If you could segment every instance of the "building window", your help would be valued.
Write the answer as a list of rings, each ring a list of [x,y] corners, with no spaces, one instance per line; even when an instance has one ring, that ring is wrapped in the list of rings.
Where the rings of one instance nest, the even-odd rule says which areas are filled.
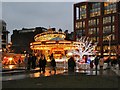
[[[76,38],[80,38],[81,36],[85,36],[85,30],[83,29],[84,30],[80,29],[82,30],[76,30]]]
[[[79,18],[79,9],[80,8],[76,7],[76,20],[80,19]]]
[[[98,34],[99,32],[99,28],[90,28],[88,33],[91,34]]]
[[[99,16],[100,14],[100,3],[96,2],[98,3],[95,3],[91,4],[90,17]]]
[[[99,37],[91,37],[90,39],[94,42],[99,42]]]
[[[104,34],[108,34],[111,33],[111,26],[104,26],[103,28],[103,32]]]
[[[86,5],[82,5],[84,6],[80,6],[80,19],[86,18]]]
[[[108,17],[104,17],[103,20],[103,24],[112,23],[114,23],[115,19],[115,16],[110,16]]]
[[[104,14],[109,14],[117,12],[116,11],[116,3],[114,2],[104,2]]]
[[[84,28],[85,26],[85,21],[80,21],[82,22],[76,22],[76,29],[80,28]]]
[[[99,23],[99,19],[93,19],[88,21],[88,25],[91,26],[98,25]]]

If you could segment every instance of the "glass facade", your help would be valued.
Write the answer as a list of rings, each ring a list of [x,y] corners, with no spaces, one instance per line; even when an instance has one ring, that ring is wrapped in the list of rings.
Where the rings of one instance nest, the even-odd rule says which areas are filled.
[[[80,19],[86,18],[86,5],[82,5],[84,6],[80,6]]]
[[[103,24],[114,23],[115,19],[115,16],[107,16],[109,17],[104,17],[103,20]]]
[[[117,11],[116,8],[116,3],[114,2],[104,2],[104,14],[108,14],[115,13]]]
[[[99,16],[100,14],[100,4],[102,4],[97,2],[92,4],[91,4],[90,17]]]
[[[98,34],[99,32],[99,28],[90,28],[88,32],[90,34]]]
[[[76,30],[76,38],[80,38],[80,37],[85,35],[85,30],[83,29],[79,30]]]
[[[76,22],[76,29],[83,28],[85,27],[85,21],[79,21],[81,22]]]
[[[88,25],[91,26],[98,25],[99,23],[99,19],[92,19],[88,21]]]
[[[109,34],[113,32],[115,32],[115,26],[114,25],[110,25],[108,26],[104,26],[103,29],[103,34]]]

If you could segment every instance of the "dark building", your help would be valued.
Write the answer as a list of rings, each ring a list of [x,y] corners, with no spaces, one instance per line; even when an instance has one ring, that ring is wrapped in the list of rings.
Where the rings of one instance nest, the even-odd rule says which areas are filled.
[[[79,38],[84,36],[88,37],[93,40],[93,41],[98,42],[98,47],[96,48],[100,53],[102,55],[109,55],[111,52],[111,55],[115,55],[117,53],[118,55],[118,51],[120,48],[120,1],[118,2],[83,2],[74,4],[74,34],[75,32],[74,37],[75,40],[79,39]]]
[[[0,42],[2,43],[0,47],[1,48],[2,46],[2,51],[5,52],[6,52],[6,48],[8,44],[8,35],[9,31],[6,30],[6,26],[7,26],[6,22],[2,20],[0,20],[0,37],[1,41]]]
[[[42,27],[36,27],[34,28],[22,28],[22,30],[13,30],[13,34],[11,36],[12,48],[12,52],[17,53],[23,53],[28,52],[26,53],[31,53],[30,44],[32,42],[34,42],[34,36],[45,31],[47,31],[47,29]]]

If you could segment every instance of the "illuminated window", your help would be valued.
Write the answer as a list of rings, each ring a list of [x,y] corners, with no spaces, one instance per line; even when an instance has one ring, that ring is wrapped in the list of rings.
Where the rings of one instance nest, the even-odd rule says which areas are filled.
[[[86,5],[82,5],[84,6],[80,6],[80,19],[86,18]]]
[[[99,32],[99,28],[90,28],[88,33],[91,34],[98,34]]]
[[[79,9],[80,8],[76,7],[76,20],[80,19],[79,18]]]
[[[100,14],[100,3],[96,2],[98,3],[93,3],[91,7],[90,13],[90,17],[99,16]]]
[[[116,11],[116,3],[114,2],[104,2],[104,14],[106,14],[115,13]]]
[[[99,23],[99,19],[93,19],[88,21],[88,25],[91,26],[98,25]]]
[[[106,33],[108,33],[106,34],[111,33],[111,26],[105,26],[103,27],[103,31],[104,35]]]
[[[80,21],[82,22],[76,22],[76,26],[77,30],[79,28],[84,28],[85,26],[85,21]]]

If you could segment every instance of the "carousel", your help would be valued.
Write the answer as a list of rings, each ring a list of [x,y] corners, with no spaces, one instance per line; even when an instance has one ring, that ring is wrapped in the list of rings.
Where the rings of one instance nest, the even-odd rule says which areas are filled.
[[[60,61],[60,60],[62,61],[63,59],[61,58],[66,57],[67,57],[68,53],[66,53],[70,50],[74,50],[77,49],[76,45],[74,45],[78,42],[70,41],[65,40],[66,35],[64,34],[66,33],[53,31],[51,30],[47,30],[49,31],[39,34],[38,34],[34,37],[35,41],[36,42],[32,42],[30,45],[30,46],[34,53],[39,54],[37,55],[44,54],[47,60],[49,61],[49,54],[50,56],[53,52],[54,57],[56,61]]]

